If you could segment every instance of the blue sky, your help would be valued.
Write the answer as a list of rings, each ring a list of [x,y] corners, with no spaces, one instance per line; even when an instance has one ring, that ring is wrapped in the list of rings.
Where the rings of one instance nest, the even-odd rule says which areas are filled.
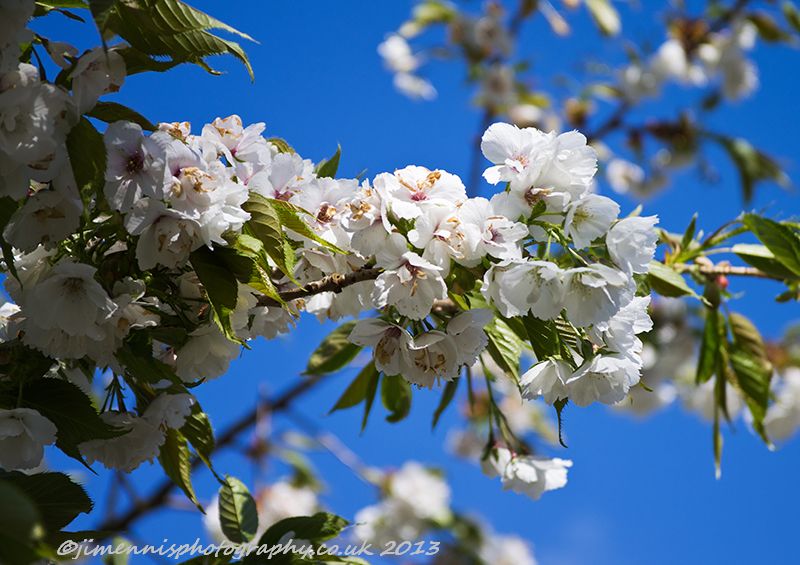
[[[430,416],[438,401],[438,392],[417,391],[410,419],[392,426],[384,422],[378,409],[364,435],[359,435],[359,410],[324,416],[354,374],[334,375],[296,406],[297,411],[335,433],[370,466],[398,466],[409,457],[444,468],[451,482],[456,509],[483,515],[501,533],[518,533],[531,541],[541,564],[633,564],[789,562],[800,496],[795,474],[800,466],[800,441],[792,441],[773,454],[741,423],[726,433],[723,480],[714,480],[709,425],[675,407],[645,421],[612,414],[604,408],[569,409],[565,421],[570,449],[551,452],[575,460],[568,487],[544,496],[539,502],[501,491],[498,482],[484,478],[477,467],[452,459],[443,449],[445,431],[457,421],[455,409],[448,412],[436,433],[430,432]],[[237,113],[247,122],[266,121],[268,134],[284,137],[304,156],[316,161],[329,155],[340,142],[344,153],[339,175],[372,174],[416,163],[468,176],[470,151],[479,120],[459,64],[435,62],[427,69],[440,94],[436,102],[411,102],[395,92],[375,50],[377,44],[407,16],[411,2],[267,2],[252,0],[224,4],[207,0],[193,3],[254,36],[261,43],[247,46],[257,77],[253,84],[236,61],[218,58],[212,62],[226,74],[215,78],[194,67],[182,67],[163,75],[131,76],[117,98],[155,121],[190,120],[197,128],[216,117]],[[797,177],[798,86],[796,50],[760,46],[755,52],[763,87],[750,99],[720,112],[705,124],[709,129],[746,136],[757,146],[779,158],[792,176]],[[262,341],[236,361],[228,375],[197,389],[200,401],[220,428],[256,402],[259,395],[274,393],[297,379],[310,352],[330,329],[307,317],[292,336],[268,343]],[[718,152],[709,154],[721,177],[717,184],[704,184],[692,172],[679,175],[671,188],[645,203],[645,213],[657,213],[667,229],[682,230],[696,210],[703,210],[698,225],[709,231],[743,209],[735,172]],[[531,57],[539,84],[548,85],[555,73],[571,77],[588,58],[614,64],[622,59],[616,47],[602,41],[585,15],[575,16],[572,37],[556,41],[541,20],[530,24],[522,38],[523,51]],[[329,488],[323,500],[345,518],[374,500],[374,491],[323,452],[313,458]],[[796,304],[775,306],[776,284],[733,282],[747,293],[733,307],[752,317],[768,336],[777,337],[799,313]],[[138,523],[134,537],[149,543],[192,541],[203,534],[198,513],[169,510]],[[782,219],[800,213],[797,194],[763,185],[752,205]],[[45,35],[87,46],[95,40],[92,29],[53,15],[39,27]],[[627,20],[629,38],[658,43],[657,10],[644,7]],[[637,114],[638,119],[671,114],[692,97],[672,91]],[[216,457],[216,467],[250,482],[254,474],[251,465],[233,453]],[[133,482],[146,492],[162,477],[158,467],[144,467],[133,474]],[[195,478],[202,498],[209,499],[216,483],[202,471]],[[103,474],[87,478],[91,493],[102,502],[106,486]],[[100,504],[95,516],[76,521],[75,528],[96,525],[104,510]],[[292,423],[278,417],[275,428],[286,429]],[[267,469],[268,477],[281,476],[280,467]],[[624,213],[637,204],[623,198]]]

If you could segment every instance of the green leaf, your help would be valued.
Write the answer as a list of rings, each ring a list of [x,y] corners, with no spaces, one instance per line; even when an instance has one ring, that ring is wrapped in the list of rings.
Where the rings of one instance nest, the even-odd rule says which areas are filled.
[[[296,259],[294,250],[289,246],[285,245],[285,237],[280,218],[269,200],[252,192],[248,201],[241,207],[251,215],[251,219],[246,222],[244,232],[249,235],[261,241],[264,251],[275,263],[281,272],[295,282],[294,273],[294,267]]]
[[[686,282],[683,276],[670,267],[658,261],[651,261],[649,265],[648,274],[648,281],[652,289],[663,296],[670,297],[677,297],[687,295],[697,296],[695,292]]]
[[[324,159],[317,164],[316,171],[317,176],[321,178],[334,178],[338,170],[341,154],[341,146],[337,144],[337,150],[330,158]]]
[[[0,472],[0,482],[13,485],[23,492],[36,507],[42,519],[41,523],[48,532],[55,532],[62,529],[75,519],[81,513],[88,513],[92,510],[93,504],[83,487],[72,481],[66,474],[55,472],[48,472],[32,474],[16,472]]]
[[[231,316],[236,307],[238,295],[238,284],[234,275],[218,257],[214,252],[203,246],[190,254],[190,262],[205,290],[214,313],[214,319],[223,334],[231,340],[240,343],[242,342],[235,334],[231,324]]]
[[[434,413],[432,423],[432,428],[436,427],[442,415],[454,398],[459,383],[461,379],[457,378],[450,381],[448,381],[444,388],[440,401]]]
[[[763,421],[768,407],[770,392],[770,383],[773,371],[761,334],[752,322],[747,318],[739,313],[731,312],[728,317],[730,327],[734,342],[730,356],[730,364],[736,377],[734,384],[744,398],[753,417],[753,427],[768,444],[770,443],[763,425]]]
[[[231,271],[239,282],[247,285],[271,298],[282,305],[283,301],[269,275],[270,267],[267,258],[267,254],[262,242],[255,237],[243,233],[235,236],[230,242],[230,248],[218,248],[214,251],[218,257]]]
[[[25,387],[21,406],[35,409],[52,422],[58,430],[56,445],[63,453],[87,465],[78,448],[78,444],[95,439],[110,439],[128,432],[110,426],[100,418],[91,401],[81,389],[68,381],[56,378],[43,378],[35,381],[35,385]]]
[[[307,223],[300,218],[301,214],[311,216],[308,212],[299,207],[284,201],[273,199],[267,199],[277,213],[283,227],[290,230],[319,244],[323,247],[336,253],[346,254],[346,252],[321,237],[309,227]]]
[[[115,8],[118,0],[88,0],[90,10],[96,25],[102,37],[105,39],[105,33],[108,20]]]
[[[244,51],[238,43],[218,37],[207,30],[219,29],[253,41],[251,37],[212,17],[178,0],[151,0],[104,2],[93,2],[93,14],[95,14],[94,4],[101,4],[107,7],[94,18],[104,37],[110,32],[118,35],[139,51],[153,57],[169,57],[172,62],[189,62],[197,64],[208,71],[214,73],[204,60],[206,56],[224,54],[232,55],[243,62],[252,80],[255,75]],[[109,9],[108,4],[113,4]]]
[[[616,35],[620,32],[621,26],[620,18],[618,13],[612,5],[610,0],[585,0],[587,6],[597,26],[604,35],[611,36]]]
[[[175,374],[175,370],[170,366],[152,356],[152,349],[148,350],[141,348],[134,349],[130,344],[125,344],[116,351],[115,356],[120,363],[124,366],[130,376],[141,382],[146,383],[155,384],[161,381],[166,380],[179,385],[183,385],[181,379]]]
[[[276,147],[279,153],[295,153],[295,151],[291,145],[287,141],[282,138],[276,137],[271,137],[266,140]]]
[[[89,7],[85,1],[81,0],[37,0],[35,4],[45,6],[51,8],[63,8],[82,9],[86,9]]]
[[[527,336],[535,355],[538,360],[542,360],[555,355],[559,354],[561,346],[558,332],[553,322],[541,320],[529,314],[524,317],[523,321]]]
[[[711,377],[718,370],[720,357],[720,351],[724,342],[722,333],[724,329],[719,311],[715,309],[707,308],[704,329],[700,347],[696,377],[696,383],[701,384],[708,381]]]
[[[244,484],[234,477],[228,476],[219,491],[219,515],[223,533],[231,541],[235,543],[245,543],[252,540],[258,528],[258,514],[255,502]]]
[[[771,366],[767,365],[742,348],[735,345],[730,354],[730,362],[736,377],[736,384],[745,400],[753,418],[753,427],[767,444],[771,443],[767,436],[763,423],[768,408],[770,391],[770,382],[772,374]]]
[[[720,136],[714,137],[728,153],[738,171],[742,188],[744,200],[748,203],[752,198],[756,183],[767,180],[771,180],[779,184],[786,184],[787,178],[776,162],[771,158],[751,145],[747,140],[740,138],[731,138]]]
[[[387,421],[393,423],[401,421],[409,414],[412,398],[412,393],[410,385],[402,376],[398,375],[389,376],[385,375],[382,382],[381,391],[382,402],[384,407],[391,412],[386,418]]]
[[[695,213],[692,218],[683,235],[680,243],[680,247],[682,252],[689,249],[694,238],[696,231],[696,224],[698,215]]]
[[[794,279],[799,277],[794,273],[785,267],[777,260],[775,256],[766,246],[759,244],[735,244],[730,250],[750,265],[770,275],[787,279]]]
[[[123,105],[113,102],[98,102],[93,109],[86,113],[87,115],[106,123],[112,123],[118,121],[126,121],[138,124],[143,130],[150,131],[154,131],[158,128],[145,117],[134,110]]]
[[[800,237],[793,229],[788,226],[754,214],[746,214],[743,219],[744,226],[750,229],[784,267],[800,277]]]
[[[374,364],[370,364],[371,368],[365,396],[365,401],[364,410],[361,427],[361,433],[365,430],[379,384],[380,374],[375,367]]]
[[[180,64],[180,61],[165,61],[154,59],[145,53],[128,46],[117,49],[117,53],[121,55],[126,65],[126,74],[129,76],[145,72],[164,72],[169,70]]]
[[[356,377],[350,384],[332,408],[329,413],[332,413],[336,411],[353,407],[359,404],[366,399],[371,386],[371,382],[378,374],[372,361],[369,362],[359,373]]]
[[[784,16],[787,21],[796,32],[800,33],[800,13],[794,3],[790,1],[786,1],[781,6]]]
[[[164,444],[160,448],[158,458],[160,463],[166,474],[176,485],[180,487],[192,503],[202,512],[204,511],[197,498],[192,484],[191,473],[192,469],[187,440],[179,430],[168,428]]]
[[[341,325],[328,335],[312,354],[307,365],[305,373],[309,375],[322,375],[339,371],[352,361],[362,348],[350,342],[348,338],[357,321],[350,321]]]
[[[756,28],[761,38],[768,42],[778,42],[787,40],[789,36],[767,12],[758,10],[750,13],[747,18]]]
[[[565,448],[568,448],[563,439],[563,411],[568,403],[568,398],[556,400],[553,405],[556,411],[557,418],[558,432],[558,438],[559,444]]]
[[[183,425],[180,430],[181,433],[191,445],[199,457],[220,482],[224,481],[216,472],[213,468],[211,461],[211,455],[215,448],[215,439],[213,429],[207,414],[202,409],[197,402],[192,407],[192,412]]]
[[[492,358],[516,384],[519,379],[519,361],[522,351],[522,341],[509,326],[509,325],[499,318],[496,317],[485,329],[489,340],[487,349]]]
[[[14,565],[33,563],[39,557],[35,549],[44,534],[44,528],[39,511],[33,501],[20,489],[11,483],[0,481],[0,562]]]
[[[3,232],[6,226],[17,209],[19,204],[10,197],[6,196],[0,199],[0,249],[2,250],[3,260],[8,270],[15,278],[19,278],[17,272],[14,259],[13,247],[7,242],[3,236]]]
[[[106,151],[102,136],[86,118],[82,117],[78,124],[74,126],[67,136],[66,143],[67,150],[78,189],[86,200],[91,197],[101,195],[105,183]]]
[[[295,540],[306,540],[313,543],[318,544],[338,536],[350,522],[343,518],[327,512],[319,512],[312,516],[304,517],[293,517],[284,519],[271,526],[259,540],[259,544],[272,546],[276,544],[286,535],[290,533]]]

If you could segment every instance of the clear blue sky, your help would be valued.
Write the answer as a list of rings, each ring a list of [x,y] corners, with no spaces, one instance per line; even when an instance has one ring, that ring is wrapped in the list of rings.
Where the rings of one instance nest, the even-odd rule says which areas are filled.
[[[545,495],[539,502],[501,491],[498,483],[483,477],[477,467],[454,460],[442,449],[446,429],[456,423],[455,410],[449,411],[435,434],[430,433],[430,416],[438,400],[438,392],[417,391],[410,419],[397,425],[385,424],[378,409],[365,435],[358,435],[359,410],[324,416],[353,375],[350,370],[331,378],[296,406],[298,411],[333,431],[370,466],[398,466],[409,457],[443,468],[449,476],[457,509],[484,515],[499,532],[521,534],[533,543],[538,560],[546,565],[601,564],[788,563],[794,551],[800,493],[796,480],[800,462],[800,440],[770,454],[742,423],[726,433],[723,479],[713,480],[710,426],[675,407],[648,420],[634,420],[597,408],[569,410],[565,421],[570,449],[552,452],[575,460],[568,488]],[[154,121],[190,120],[197,127],[215,117],[238,113],[245,122],[266,121],[269,134],[286,138],[302,155],[319,161],[341,143],[344,153],[340,175],[354,175],[367,168],[370,176],[411,163],[441,168],[467,176],[471,145],[479,119],[463,81],[463,68],[456,64],[434,63],[429,72],[441,96],[432,103],[415,103],[398,95],[374,48],[408,15],[411,2],[266,2],[254,0],[223,3],[206,0],[193,3],[254,36],[261,44],[247,46],[257,77],[253,85],[236,61],[216,58],[213,63],[227,74],[215,78],[191,66],[165,74],[130,77],[117,99],[136,108]],[[756,145],[780,158],[791,174],[798,178],[798,64],[800,53],[782,48],[757,48],[763,86],[752,99],[719,113],[707,126],[728,133],[746,134]],[[198,388],[198,397],[219,428],[255,403],[260,392],[274,393],[298,378],[309,353],[329,329],[308,317],[291,337],[268,343],[261,341],[237,361],[227,376]],[[683,174],[671,189],[646,203],[646,213],[659,213],[663,226],[681,231],[696,210],[704,210],[699,224],[708,231],[742,210],[735,173],[719,154],[710,155],[722,178],[718,184],[703,184],[692,174]],[[599,38],[586,17],[575,17],[572,37],[557,42],[540,20],[532,24],[523,36],[523,47],[544,81],[558,73],[569,76],[588,58],[619,63],[621,55]],[[374,492],[328,455],[313,458],[330,488],[323,500],[334,510],[348,518],[374,499]],[[771,302],[779,287],[763,283],[736,287],[748,291],[735,307],[754,318],[768,336],[778,336],[798,314],[796,303],[777,307]],[[170,510],[140,522],[135,537],[150,543],[191,540],[203,533],[198,513]],[[783,218],[800,213],[797,195],[764,185],[753,205]],[[654,10],[644,9],[626,23],[632,39],[659,42]],[[94,36],[55,14],[41,30],[54,39],[74,38],[82,46]],[[251,481],[251,464],[230,453],[216,458],[216,468]],[[134,473],[132,481],[145,491],[163,476],[157,467],[146,467]],[[683,104],[687,97],[675,92],[645,111],[660,116]],[[195,479],[201,496],[208,500],[216,483],[203,471]],[[103,502],[103,474],[88,479],[91,492]],[[92,527],[97,519],[76,521],[75,527]],[[279,418],[275,426],[285,429],[291,423]],[[624,212],[633,208],[634,202],[623,201]],[[269,476],[280,476],[281,468],[272,468]]]

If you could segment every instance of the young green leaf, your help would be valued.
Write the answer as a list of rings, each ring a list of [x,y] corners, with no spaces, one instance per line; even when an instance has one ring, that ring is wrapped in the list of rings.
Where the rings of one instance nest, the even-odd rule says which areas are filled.
[[[150,131],[155,131],[157,126],[142,115],[134,110],[116,102],[108,102],[100,101],[86,114],[91,117],[107,123],[112,123],[116,121],[128,121],[138,124],[143,130]]]
[[[346,252],[321,237],[309,227],[307,223],[300,218],[300,215],[309,215],[308,212],[288,202],[274,199],[268,199],[278,216],[283,227],[311,240],[325,248],[336,253],[346,254]]]
[[[720,357],[720,350],[726,344],[722,334],[723,331],[721,315],[717,309],[706,308],[706,317],[703,334],[700,346],[700,350],[696,375],[696,383],[701,384],[709,380],[718,370]]]
[[[158,459],[165,473],[176,485],[180,487],[192,503],[202,512],[204,511],[197,498],[192,483],[190,454],[186,439],[178,429],[167,428],[165,440],[159,450]]]
[[[341,154],[341,146],[337,144],[337,150],[332,156],[319,162],[316,168],[316,173],[318,177],[322,178],[326,177],[330,178],[334,178],[338,170]]]
[[[386,421],[394,423],[403,420],[408,414],[410,410],[412,398],[412,393],[410,385],[401,375],[393,375],[391,376],[384,376],[381,388],[381,396],[383,405],[391,413],[386,417]]]
[[[205,58],[210,55],[229,54],[240,60],[245,66],[251,78],[254,78],[253,70],[244,51],[238,43],[218,37],[207,30],[219,29],[239,36],[250,41],[254,41],[251,37],[220,21],[178,0],[146,0],[139,2],[92,2],[92,10],[99,29],[105,37],[110,33],[118,35],[139,51],[154,57],[168,57],[175,62],[189,62],[197,64],[210,72],[214,72],[205,62]],[[96,15],[95,5],[101,8]]]
[[[737,169],[739,173],[745,203],[752,199],[756,183],[767,180],[771,180],[779,184],[786,184],[787,178],[777,163],[771,158],[751,145],[748,141],[742,138],[732,138],[721,136],[711,136],[726,150]]]
[[[77,186],[84,199],[102,195],[105,182],[106,152],[102,136],[84,116],[72,129],[67,136],[66,145],[70,161]]]
[[[327,512],[319,512],[312,516],[287,518],[278,522],[270,527],[259,540],[259,544],[272,546],[277,543],[288,534],[292,533],[292,538],[298,540],[306,540],[313,543],[318,544],[338,536],[350,522],[343,518]]]
[[[740,243],[733,246],[731,250],[743,260],[752,266],[770,275],[786,279],[797,279],[798,275],[785,267],[765,245],[757,244],[744,244]]]
[[[109,425],[100,418],[91,401],[82,390],[70,382],[55,378],[43,378],[35,381],[35,386],[29,386],[24,389],[22,399],[22,406],[35,409],[52,422],[58,430],[57,435],[56,446],[69,456],[87,465],[77,446],[81,443],[95,439],[110,439],[128,433],[124,430],[120,430]]]
[[[322,375],[335,372],[345,367],[358,353],[362,348],[350,342],[348,338],[356,322],[352,321],[343,324],[328,335],[312,354],[307,365],[305,373],[309,375]]]
[[[180,430],[181,433],[191,445],[199,457],[220,482],[224,481],[216,472],[213,468],[210,457],[215,448],[215,441],[213,429],[207,414],[202,409],[197,402],[192,407],[192,412],[183,425]]]
[[[550,356],[559,354],[560,350],[560,342],[559,335],[552,321],[543,321],[529,314],[523,318],[524,325],[528,339],[537,359],[542,360]]]
[[[492,323],[486,326],[485,330],[489,339],[487,349],[492,358],[514,382],[518,382],[519,378],[519,361],[522,351],[522,341],[509,326],[509,325],[499,318],[495,318]]]
[[[800,235],[788,226],[754,214],[746,214],[743,219],[744,226],[750,229],[784,267],[800,277]]]
[[[611,36],[616,35],[620,32],[621,26],[620,16],[609,0],[586,0],[586,5],[590,12],[593,19],[600,30],[604,35]]]
[[[204,288],[214,313],[214,320],[224,335],[232,341],[241,343],[240,339],[235,335],[231,322],[231,315],[236,307],[238,295],[238,284],[234,275],[223,261],[219,260],[219,256],[206,247],[201,247],[190,254],[190,262]]]
[[[332,408],[329,413],[344,409],[350,408],[359,404],[366,399],[372,385],[372,381],[377,379],[378,373],[372,361],[364,367],[350,384]]]
[[[92,510],[93,504],[83,487],[73,481],[65,474],[57,472],[49,472],[29,474],[15,471],[13,472],[0,472],[0,482],[10,484],[16,487],[26,495],[38,510],[42,520],[42,524],[48,532],[55,532],[62,529],[75,519],[81,513],[88,513]]]
[[[234,477],[227,476],[219,491],[219,511],[220,521],[223,532],[228,539],[235,543],[245,543],[251,541],[258,528],[258,514],[255,502],[244,484]]]
[[[652,289],[663,296],[670,297],[678,297],[688,295],[697,296],[695,292],[686,282],[683,276],[670,267],[658,261],[650,261],[648,272],[648,280]]]
[[[449,381],[445,386],[439,403],[433,415],[432,428],[436,427],[442,415],[454,398],[461,378],[456,378],[456,379]]]
[[[45,532],[40,513],[33,501],[20,489],[13,484],[0,480],[0,562],[12,564],[32,563],[41,557],[36,550]]]

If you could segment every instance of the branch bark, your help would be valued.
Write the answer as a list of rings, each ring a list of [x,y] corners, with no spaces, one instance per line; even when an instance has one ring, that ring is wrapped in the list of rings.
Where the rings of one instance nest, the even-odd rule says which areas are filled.
[[[681,272],[691,272],[700,273],[705,275],[718,276],[722,275],[743,276],[783,281],[784,279],[780,277],[766,273],[754,267],[727,265],[684,264],[673,265]]]
[[[335,273],[297,288],[290,289],[279,293],[284,302],[288,302],[296,299],[303,298],[326,292],[330,292],[339,293],[345,288],[357,283],[377,278],[384,270],[377,267],[372,267],[359,270],[345,275],[343,274]],[[260,297],[258,304],[261,306],[282,306],[276,301],[268,297]]]

